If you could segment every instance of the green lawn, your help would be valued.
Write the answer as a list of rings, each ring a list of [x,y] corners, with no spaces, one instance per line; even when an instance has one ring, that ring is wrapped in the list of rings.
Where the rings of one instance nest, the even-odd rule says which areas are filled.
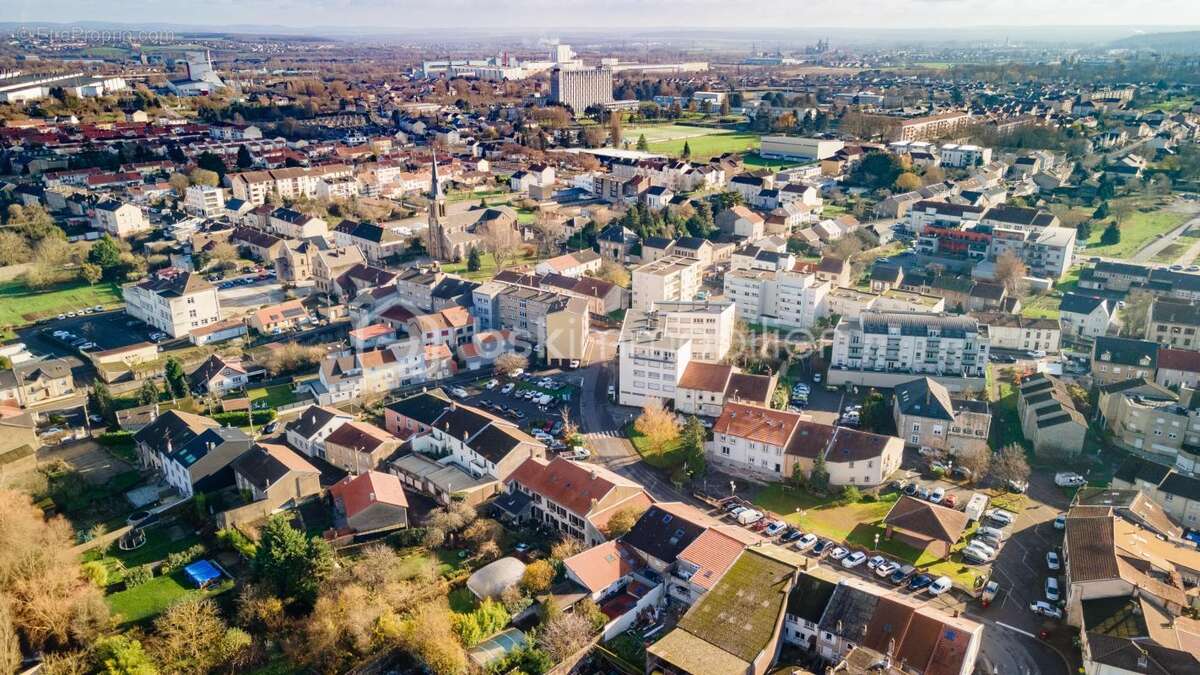
[[[476,271],[467,271],[467,260],[443,264],[442,269],[447,273],[459,275],[466,279],[474,281],[481,281],[490,280],[498,271],[494,258],[490,253],[481,253],[481,268]],[[508,264],[508,268],[529,264],[534,264],[538,263],[538,258],[522,256]]]
[[[1034,296],[1023,302],[1021,313],[1025,318],[1043,319],[1058,319],[1060,315],[1059,307],[1061,303],[1061,296],[1050,294]]]
[[[0,325],[14,326],[101,304],[107,308],[123,303],[120,286],[114,283],[99,283],[93,286],[85,284],[68,285],[40,291],[28,289],[21,281],[0,282]]]
[[[1186,253],[1191,243],[1184,240],[1184,244],[1177,241],[1170,244],[1151,257],[1152,262],[1166,263],[1168,264],[1173,263],[1185,253]]]
[[[1101,224],[1094,225],[1087,243],[1086,254],[1117,258],[1129,258],[1154,239],[1176,228],[1188,219],[1188,214],[1163,210],[1145,212],[1138,211],[1130,215],[1127,221],[1120,227],[1121,237],[1118,243],[1102,246],[1100,242],[1105,226]]]
[[[112,613],[119,616],[119,621],[124,624],[136,623],[156,616],[172,604],[190,595],[210,597],[226,592],[234,587],[234,581],[227,579],[204,590],[192,588],[182,571],[178,571],[173,574],[157,577],[141,585],[109,595],[106,599]]]
[[[668,444],[661,450],[656,451],[649,446],[648,438],[635,430],[631,423],[627,428],[627,433],[635,449],[646,463],[658,469],[672,471],[685,460],[679,438]]]
[[[1012,383],[1011,376],[1006,371],[994,373],[999,391],[998,400],[992,401],[990,405],[993,416],[990,432],[990,443],[991,447],[998,450],[1012,443],[1025,444],[1017,409],[1017,392]]]
[[[671,124],[657,124],[630,127],[624,130],[622,137],[633,145],[643,134],[646,138],[649,152],[677,156],[681,155],[685,143],[689,146],[692,160],[703,161],[726,152],[744,152],[755,149],[759,146],[760,138],[758,134],[715,128],[710,128]]]
[[[265,399],[267,407],[271,408],[275,408],[293,403],[297,400],[292,390],[292,386],[288,384],[280,384],[264,388],[261,387],[248,390],[247,393],[252,402],[261,399]]]
[[[110,571],[110,581],[116,580],[113,575],[122,576],[122,568],[127,569],[163,560],[170,554],[179,552],[201,542],[199,537],[189,531],[180,538],[173,540],[170,534],[171,526],[150,527],[146,531],[147,541],[142,547],[128,551],[122,551],[114,544],[106,553],[96,549],[88,550],[83,557],[84,561],[97,560],[104,562]]]
[[[900,542],[887,539],[882,521],[900,495],[894,493],[883,495],[878,500],[846,504],[833,503],[810,493],[781,485],[771,485],[759,492],[753,500],[756,505],[780,516],[803,531],[869,551],[876,550],[875,542],[878,535],[878,552],[891,558],[917,566],[932,574],[948,576],[961,587],[970,588],[976,571],[956,560],[957,554],[953,552],[950,560],[940,559]],[[962,541],[953,550],[961,548]]]

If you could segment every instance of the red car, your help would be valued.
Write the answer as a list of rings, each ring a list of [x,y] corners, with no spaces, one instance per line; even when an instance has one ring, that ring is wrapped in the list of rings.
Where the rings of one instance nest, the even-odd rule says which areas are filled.
[[[765,516],[749,528],[756,532],[760,532],[766,528],[770,524],[771,520]]]
[[[957,502],[955,495],[951,494],[946,494],[942,501],[942,505],[952,508],[956,508]]]

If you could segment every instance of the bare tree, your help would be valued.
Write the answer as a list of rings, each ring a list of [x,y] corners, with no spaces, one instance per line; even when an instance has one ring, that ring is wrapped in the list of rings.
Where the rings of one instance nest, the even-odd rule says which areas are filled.
[[[1030,470],[1024,449],[1020,444],[1012,443],[1002,449],[991,462],[991,475],[997,481],[1003,484],[1010,482],[1017,482],[1026,481],[1030,474]]]
[[[1154,296],[1145,290],[1134,290],[1127,295],[1124,306],[1120,309],[1119,316],[1121,324],[1120,329],[1120,335],[1140,338],[1145,336],[1149,320],[1149,313],[1154,301]]]
[[[524,370],[528,365],[528,359],[522,355],[511,352],[500,355],[495,361],[495,369],[505,376],[511,376],[519,370]]]
[[[542,211],[538,215],[531,228],[534,234],[539,256],[551,256],[557,251],[558,244],[565,238],[566,225],[562,218],[556,214],[548,211]]]
[[[1010,294],[1020,296],[1024,287],[1024,279],[1028,274],[1028,268],[1022,260],[1012,251],[1004,251],[997,259],[995,265],[995,277],[997,281],[1004,285]]]
[[[491,254],[498,270],[502,270],[508,267],[511,262],[520,256],[520,246],[519,236],[513,228],[503,223],[493,221],[484,226],[481,243],[483,250]]]
[[[987,473],[991,463],[991,452],[985,447],[958,452],[956,455],[956,463],[970,472],[969,482],[973,483],[980,479]]]
[[[574,653],[587,643],[592,632],[592,627],[589,621],[580,613],[573,612],[569,613],[558,613],[543,624],[538,633],[538,643],[550,656],[556,662],[562,660]]]

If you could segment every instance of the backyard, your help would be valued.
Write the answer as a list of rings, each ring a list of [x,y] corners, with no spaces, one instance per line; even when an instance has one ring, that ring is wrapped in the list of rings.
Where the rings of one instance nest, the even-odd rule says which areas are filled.
[[[276,408],[294,403],[297,399],[292,390],[292,385],[287,383],[265,387],[260,387],[248,390],[246,394],[253,404],[260,400],[265,400],[264,407],[271,408]]]
[[[681,155],[685,142],[689,147],[692,159],[702,161],[727,152],[744,152],[758,148],[760,139],[758,134],[725,129],[700,127],[672,124],[657,124],[628,127],[623,132],[623,137],[633,145],[643,134],[646,138],[649,152],[677,156]]]
[[[481,253],[480,259],[481,265],[480,269],[475,271],[468,271],[466,259],[458,262],[445,263],[442,267],[444,272],[458,275],[466,279],[474,281],[490,280],[498,271],[495,260],[491,253]],[[533,257],[520,256],[506,265],[507,268],[536,263],[538,259]]]
[[[15,326],[98,305],[109,308],[123,303],[120,286],[114,283],[100,283],[90,286],[86,284],[67,285],[45,290],[32,290],[19,280],[0,282],[0,326]]]
[[[627,434],[635,449],[646,463],[655,468],[670,472],[684,462],[684,455],[681,445],[681,440],[677,439],[667,444],[661,449],[657,450],[651,447],[648,439],[630,424],[627,428]]]

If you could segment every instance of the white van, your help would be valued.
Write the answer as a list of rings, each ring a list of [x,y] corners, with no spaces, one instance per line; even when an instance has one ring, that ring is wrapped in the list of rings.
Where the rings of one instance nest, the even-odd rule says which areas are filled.
[[[554,398],[547,394],[542,394],[537,401],[537,405],[545,406],[549,404]]]
[[[988,506],[989,500],[986,495],[974,492],[964,507],[964,512],[971,521],[979,521],[982,517]]]

